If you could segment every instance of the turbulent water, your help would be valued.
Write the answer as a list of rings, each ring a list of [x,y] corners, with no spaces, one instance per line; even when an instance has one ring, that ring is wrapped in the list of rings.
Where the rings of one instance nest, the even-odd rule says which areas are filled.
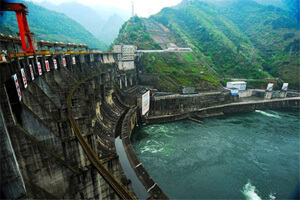
[[[132,138],[135,151],[146,169],[153,178],[171,199],[285,199],[290,198],[297,187],[299,179],[299,163],[300,149],[299,138],[300,122],[299,110],[276,110],[257,111],[251,113],[237,114],[205,119],[203,125],[189,120],[170,123],[146,126],[136,129]]]

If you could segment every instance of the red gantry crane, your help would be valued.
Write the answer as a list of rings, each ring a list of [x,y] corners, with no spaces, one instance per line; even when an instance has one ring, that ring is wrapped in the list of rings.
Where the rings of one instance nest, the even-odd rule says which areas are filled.
[[[27,16],[28,12],[27,7],[25,4],[21,3],[10,3],[2,2],[1,5],[0,10],[3,11],[14,11],[16,14],[17,19],[18,23],[21,41],[23,51],[27,53],[34,53],[34,48],[31,34],[29,28],[27,20]]]

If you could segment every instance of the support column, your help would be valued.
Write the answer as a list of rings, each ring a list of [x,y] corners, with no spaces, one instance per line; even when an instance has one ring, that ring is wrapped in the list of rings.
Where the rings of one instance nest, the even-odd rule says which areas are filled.
[[[273,92],[266,91],[265,95],[265,99],[271,99],[272,97]]]
[[[280,94],[280,98],[286,98],[287,94],[287,92],[285,91],[281,91]]]
[[[130,80],[130,84],[132,87],[133,83],[133,79],[131,75],[129,79]]]
[[[125,87],[126,89],[128,85],[127,80],[127,75],[125,73],[124,77],[125,81]]]
[[[120,89],[122,89],[122,80],[120,75],[119,82]]]

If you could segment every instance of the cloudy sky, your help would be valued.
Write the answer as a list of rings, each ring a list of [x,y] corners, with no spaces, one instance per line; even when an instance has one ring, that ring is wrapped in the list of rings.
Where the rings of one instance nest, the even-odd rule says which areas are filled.
[[[130,12],[131,14],[132,6],[132,2],[134,2],[134,6],[135,14],[136,14],[141,17],[147,17],[152,14],[154,14],[160,11],[163,7],[167,7],[171,6],[176,5],[182,1],[180,0],[76,0],[79,3],[84,4],[90,6],[95,6],[116,7]],[[67,2],[74,1],[74,0],[46,0],[54,4],[59,4],[63,2]],[[42,0],[31,0],[33,1],[40,2],[44,0]]]

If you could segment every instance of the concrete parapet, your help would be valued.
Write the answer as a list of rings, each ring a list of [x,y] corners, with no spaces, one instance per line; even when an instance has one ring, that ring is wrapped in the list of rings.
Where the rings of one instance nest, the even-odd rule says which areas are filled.
[[[148,173],[142,164],[137,157],[133,148],[131,144],[130,139],[131,135],[136,123],[137,119],[137,107],[135,108],[131,108],[126,115],[123,122],[121,136],[123,145],[128,159],[131,166],[142,183],[145,187],[151,198],[158,199],[169,199],[168,197],[157,184]]]

